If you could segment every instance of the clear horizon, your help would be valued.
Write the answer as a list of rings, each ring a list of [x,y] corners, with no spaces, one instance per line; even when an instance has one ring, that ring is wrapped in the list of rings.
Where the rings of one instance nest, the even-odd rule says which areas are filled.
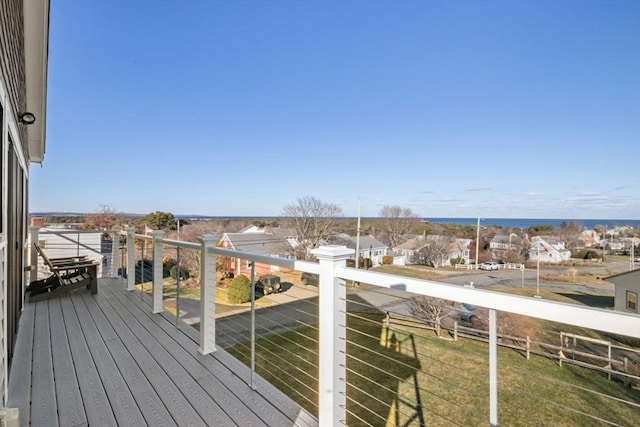
[[[363,216],[376,217],[384,204],[408,207],[423,218],[507,218],[640,219],[640,1],[547,1],[350,1],[296,2],[178,1],[68,0],[51,4],[48,88],[47,143],[44,164],[30,167],[30,211],[96,212],[104,204],[118,211],[202,212],[205,216],[280,216],[283,207],[308,194],[342,207],[345,216],[357,217],[359,199]]]

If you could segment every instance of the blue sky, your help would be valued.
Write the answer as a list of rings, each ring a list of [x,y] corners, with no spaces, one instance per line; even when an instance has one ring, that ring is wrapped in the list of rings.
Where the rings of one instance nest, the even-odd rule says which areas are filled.
[[[229,215],[280,215],[283,206],[307,195],[341,205],[346,216],[356,216],[360,198],[363,216],[376,216],[385,203],[409,207],[423,217],[483,217],[640,219],[640,2],[631,0],[591,1],[190,1],[58,0],[51,3],[46,157],[42,168],[37,163],[31,166],[30,211],[96,211],[104,204],[122,212],[144,213],[159,210],[180,214]]]

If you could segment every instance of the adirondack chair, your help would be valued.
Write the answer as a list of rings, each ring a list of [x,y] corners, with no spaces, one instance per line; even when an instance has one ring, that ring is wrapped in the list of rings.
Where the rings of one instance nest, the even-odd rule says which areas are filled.
[[[57,258],[49,259],[45,252],[41,249],[37,243],[34,243],[34,247],[52,273],[49,277],[31,282],[25,289],[29,296],[29,301],[34,302],[58,295],[64,294],[84,286],[91,291],[91,294],[97,294],[97,268],[98,262],[90,260],[86,256]]]

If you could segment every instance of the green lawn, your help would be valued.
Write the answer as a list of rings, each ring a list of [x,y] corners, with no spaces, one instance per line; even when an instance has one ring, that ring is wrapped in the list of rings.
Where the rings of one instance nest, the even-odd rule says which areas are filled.
[[[428,425],[487,425],[489,417],[488,376],[488,348],[485,344],[469,340],[454,341],[435,337],[432,332],[403,326],[388,330],[382,326],[382,315],[368,315],[349,316],[347,334],[348,425],[420,425],[421,421]],[[568,366],[560,367],[550,359],[534,356],[529,361],[517,351],[500,348],[499,353],[499,420],[502,425],[537,425],[570,426],[597,425],[596,421],[581,413],[593,414],[622,425],[640,425],[639,408],[601,396],[610,395],[640,404],[639,393],[590,370]],[[261,338],[257,343],[257,369],[260,374],[310,411],[317,415],[317,328],[306,326],[284,333]],[[249,363],[248,343],[226,349],[245,363]]]

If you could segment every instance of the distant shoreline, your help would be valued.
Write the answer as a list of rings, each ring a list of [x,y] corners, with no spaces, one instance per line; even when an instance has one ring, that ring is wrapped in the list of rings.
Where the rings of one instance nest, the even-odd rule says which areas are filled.
[[[524,229],[534,226],[541,225],[547,225],[555,227],[559,227],[563,222],[570,223],[575,223],[582,226],[586,229],[591,229],[597,226],[605,226],[610,229],[623,226],[640,227],[640,219],[573,219],[551,218],[480,218],[480,222],[481,226],[498,226],[503,228]],[[193,214],[191,215],[175,214],[175,217],[181,219],[203,220],[212,219],[223,220],[246,219],[278,219],[282,216],[214,216]],[[463,217],[424,217],[423,221],[435,224],[456,224],[468,226],[475,226],[479,218]],[[31,216],[84,216],[86,213],[60,212],[34,212],[29,214]],[[127,216],[144,216],[144,214],[121,213]],[[379,217],[364,217],[361,219],[370,220],[380,219]],[[358,217],[342,217],[348,220],[354,220]]]

